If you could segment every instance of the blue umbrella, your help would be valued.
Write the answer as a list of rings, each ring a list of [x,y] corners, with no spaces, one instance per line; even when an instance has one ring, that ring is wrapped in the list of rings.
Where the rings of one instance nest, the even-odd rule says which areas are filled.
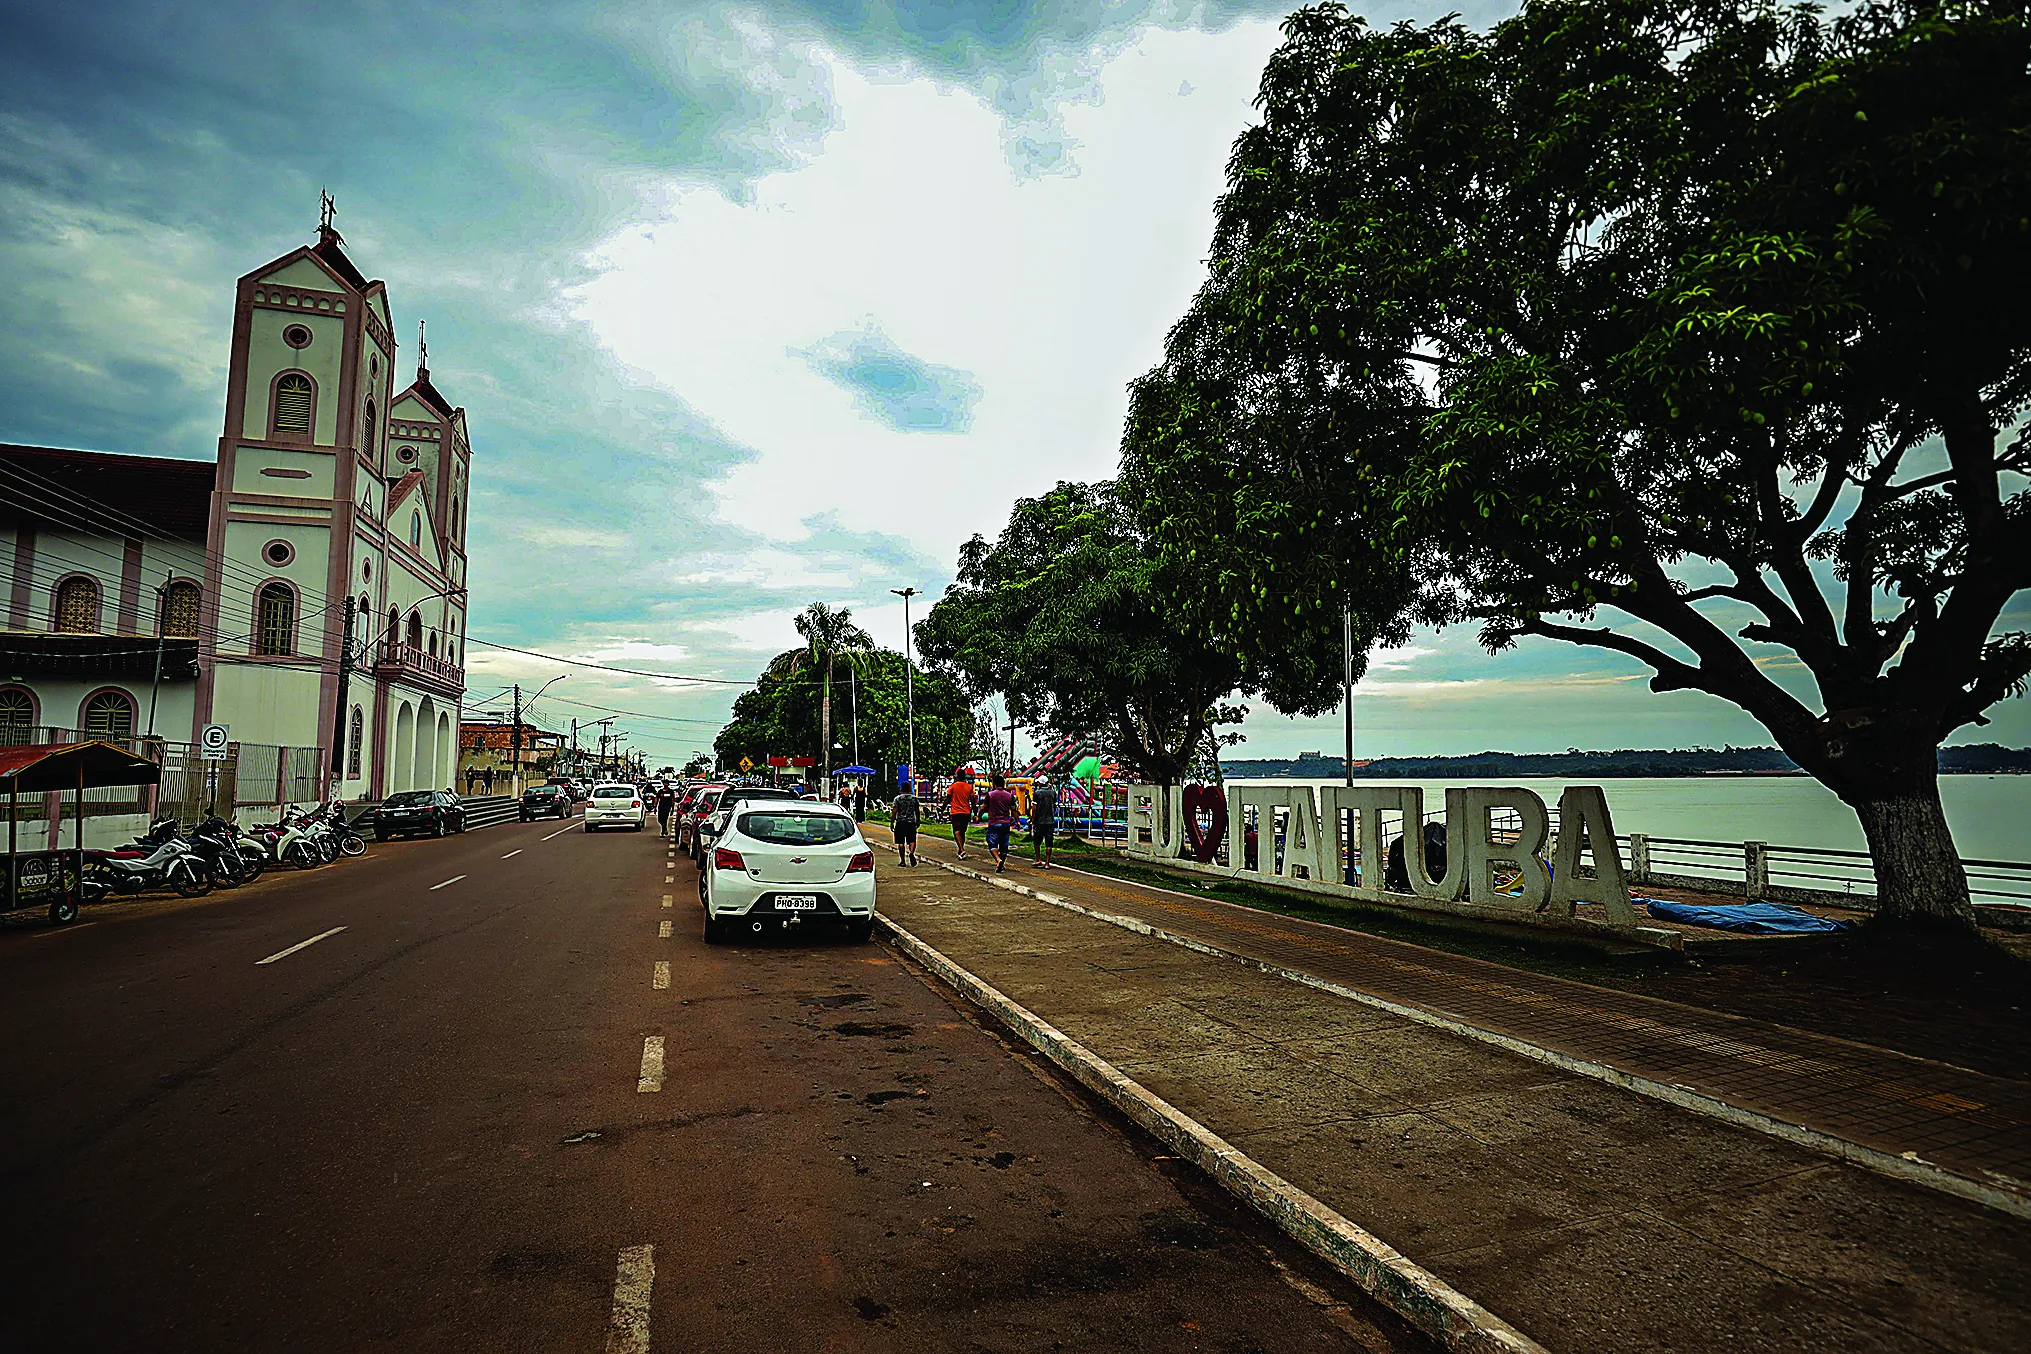
[[[873,768],[857,765],[836,769],[834,774],[847,775],[871,775],[876,774]]]

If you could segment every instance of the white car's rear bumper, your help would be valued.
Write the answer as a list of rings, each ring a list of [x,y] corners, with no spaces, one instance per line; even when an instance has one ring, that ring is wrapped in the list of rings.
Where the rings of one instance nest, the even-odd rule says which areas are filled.
[[[869,918],[875,906],[877,889],[873,872],[852,872],[839,882],[818,884],[778,884],[758,882],[745,874],[713,869],[710,873],[707,894],[708,911],[715,918],[738,916],[784,920],[795,918],[810,920],[846,918],[856,920]],[[778,907],[775,901],[779,895],[816,898],[815,909]]]

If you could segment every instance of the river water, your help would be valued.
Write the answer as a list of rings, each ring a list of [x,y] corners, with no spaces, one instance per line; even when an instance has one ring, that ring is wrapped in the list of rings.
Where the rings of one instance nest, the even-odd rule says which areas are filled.
[[[1596,783],[1603,787],[1618,833],[1732,842],[1755,840],[1786,846],[1864,850],[1867,846],[1854,812],[1815,780],[1805,776],[1614,778],[1588,782],[1553,779],[1483,780],[1357,780],[1357,784],[1422,787],[1427,813],[1443,809],[1445,787],[1499,784],[1530,788],[1554,808],[1567,783]],[[2031,775],[1953,775],[1940,777],[1942,801],[1961,856],[1968,859],[2031,860]],[[1234,783],[1329,785],[1341,782],[1266,779]]]

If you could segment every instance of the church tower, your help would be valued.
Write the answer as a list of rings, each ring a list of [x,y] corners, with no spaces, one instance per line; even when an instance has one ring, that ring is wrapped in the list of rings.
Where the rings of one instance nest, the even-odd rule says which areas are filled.
[[[453,565],[448,539],[412,543],[403,507],[412,465],[388,450],[395,405],[395,342],[386,286],[365,276],[348,257],[327,196],[316,240],[242,276],[237,286],[226,410],[210,516],[197,721],[227,723],[236,742],[325,748],[327,792],[354,799],[410,788],[446,788],[452,781],[463,672],[445,650],[444,635],[455,632],[463,650],[463,556]],[[463,496],[466,449],[463,412],[446,408],[443,445],[456,448],[458,471],[439,492]]]

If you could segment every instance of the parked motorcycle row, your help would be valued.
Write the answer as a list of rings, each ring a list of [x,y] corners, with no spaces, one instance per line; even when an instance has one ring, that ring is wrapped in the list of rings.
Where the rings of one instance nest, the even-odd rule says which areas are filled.
[[[111,896],[169,890],[187,898],[207,894],[215,887],[232,888],[251,881],[273,866],[306,870],[366,852],[365,838],[345,821],[343,807],[335,803],[324,808],[286,814],[278,822],[246,829],[220,817],[209,817],[186,832],[174,817],[160,820],[128,847],[110,850],[85,850],[79,882],[78,899],[88,904]]]

